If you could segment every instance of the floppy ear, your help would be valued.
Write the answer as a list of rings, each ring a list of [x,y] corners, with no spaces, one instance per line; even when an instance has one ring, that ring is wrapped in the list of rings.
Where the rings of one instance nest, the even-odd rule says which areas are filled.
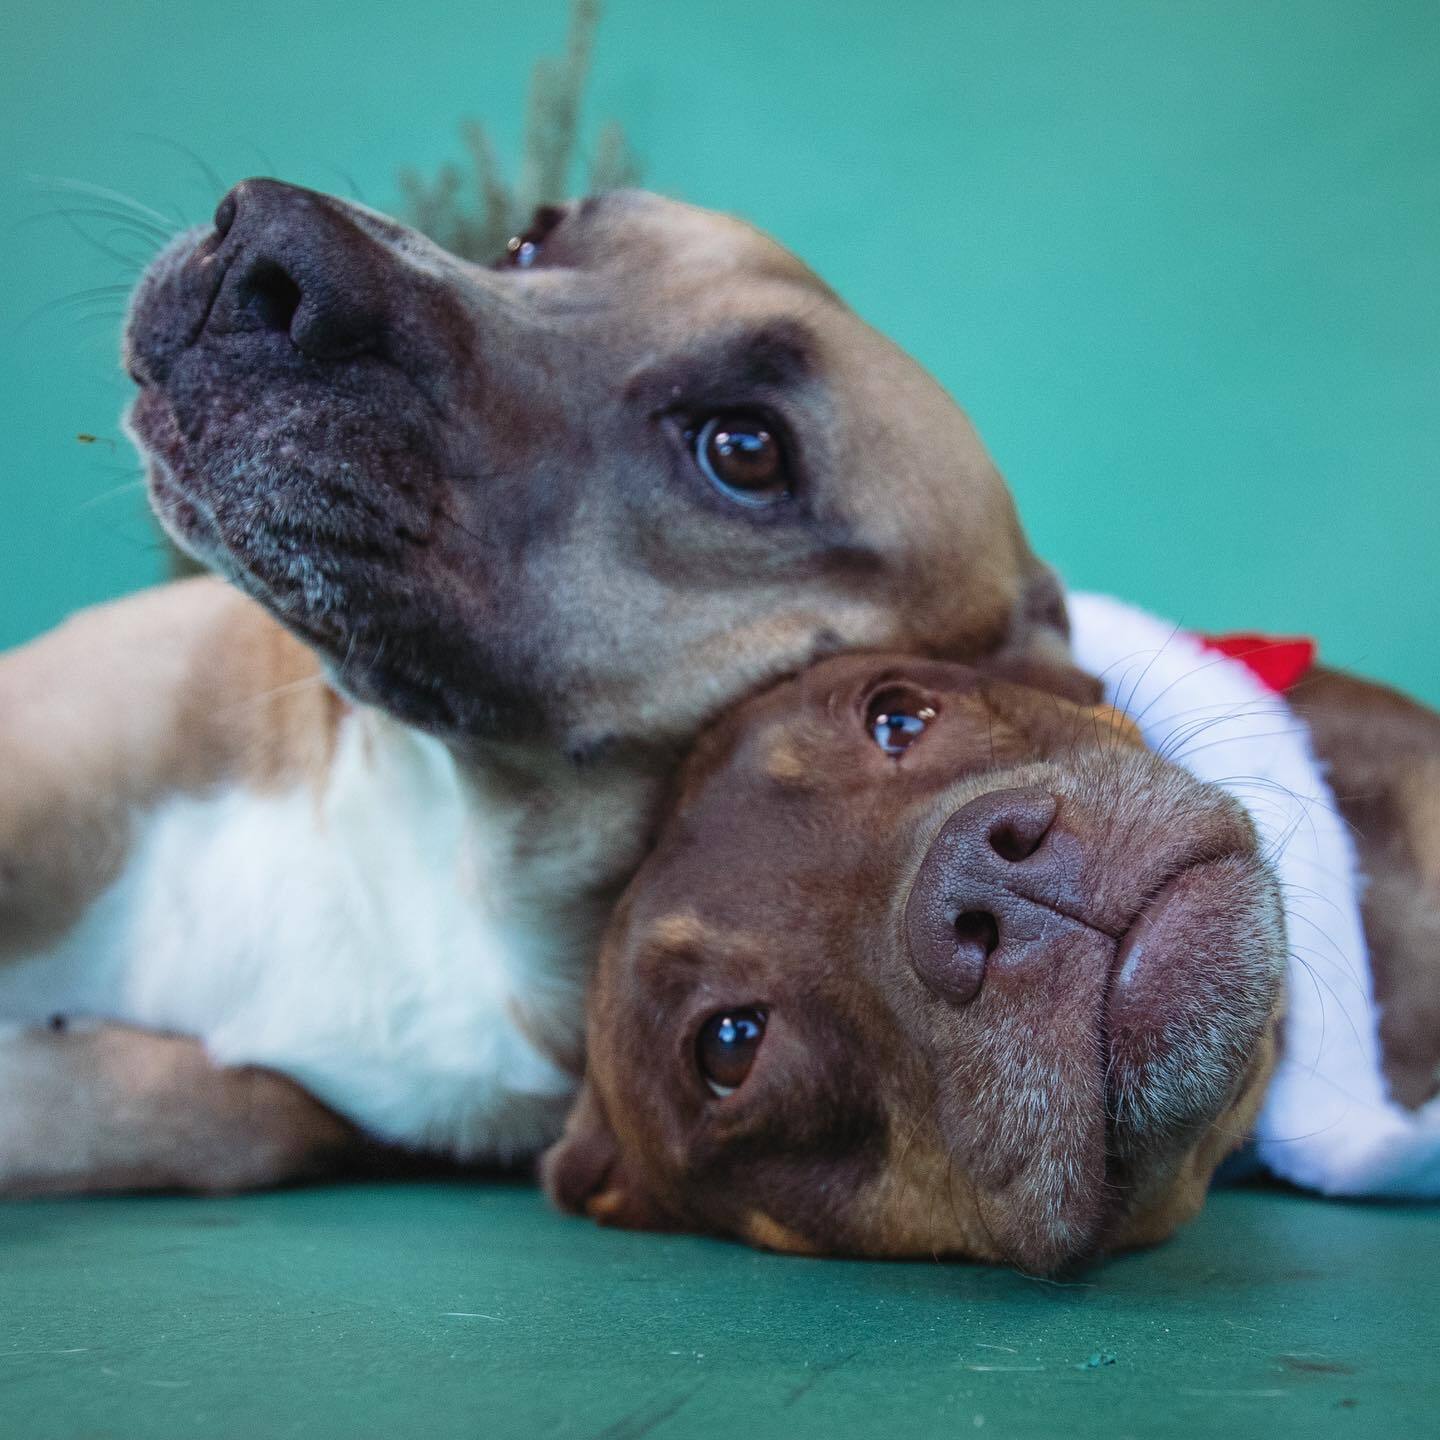
[[[1028,659],[1043,663],[1069,665],[1071,633],[1063,588],[1054,570],[1034,560],[1012,614],[1009,630],[997,653],[997,659],[1014,660]]]
[[[634,1163],[623,1155],[594,1087],[587,1081],[570,1115],[561,1139],[542,1156],[540,1178],[553,1204],[570,1213],[588,1216],[600,1224],[630,1229],[669,1230],[680,1228],[680,1221],[668,1212],[636,1176]]]

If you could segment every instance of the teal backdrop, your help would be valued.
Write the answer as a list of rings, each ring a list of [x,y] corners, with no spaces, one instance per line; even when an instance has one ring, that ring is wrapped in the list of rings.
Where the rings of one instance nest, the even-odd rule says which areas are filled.
[[[623,120],[655,188],[744,214],[800,252],[867,317],[923,360],[970,411],[1013,485],[1036,546],[1074,583],[1117,591],[1190,625],[1314,632],[1329,657],[1440,700],[1440,6],[1433,0],[1142,0],[936,0],[932,3],[612,0],[602,26],[587,118]],[[0,298],[0,645],[27,639],[76,607],[153,581],[162,567],[117,418],[127,390],[114,358],[120,290],[133,271],[131,238],[89,225],[118,254],[102,255],[55,212],[88,204],[48,182],[73,179],[116,188],[169,215],[203,218],[216,196],[188,149],[228,182],[261,171],[394,206],[397,168],[458,156],[457,120],[476,115],[513,154],[531,61],[563,42],[563,0],[245,1],[68,0],[58,7],[8,6],[1,21]]]

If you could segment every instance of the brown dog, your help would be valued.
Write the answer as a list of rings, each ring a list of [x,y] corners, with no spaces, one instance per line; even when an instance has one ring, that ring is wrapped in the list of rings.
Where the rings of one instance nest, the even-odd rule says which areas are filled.
[[[618,908],[591,995],[587,1084],[562,1142],[546,1160],[547,1184],[560,1205],[610,1224],[714,1230],[780,1250],[884,1256],[957,1255],[1048,1271],[1108,1249],[1159,1240],[1199,1209],[1215,1167],[1250,1129],[1275,1061],[1286,951],[1279,886],[1237,801],[1155,756],[1079,672],[1007,665],[975,669],[891,658],[834,659],[752,701],[707,734],[681,776],[677,802],[658,844]],[[1411,1044],[1387,1047],[1417,1103],[1435,1091],[1440,1025],[1418,1034],[1440,996],[1433,938],[1438,915],[1433,795],[1416,800],[1414,778],[1440,761],[1440,719],[1379,688],[1320,671],[1303,706],[1346,798],[1384,838],[1386,930],[1371,925],[1377,979]]]
[[[139,389],[128,422],[148,462],[154,505],[175,540],[229,580],[178,584],[87,615],[0,663],[0,1191],[163,1185],[211,1188],[272,1183],[349,1164],[367,1137],[440,1154],[482,1158],[531,1153],[555,1136],[579,1066],[583,979],[608,908],[642,854],[665,777],[703,724],[746,693],[833,651],[886,646],[937,656],[1059,650],[1065,623],[1056,585],[1028,550],[1005,487],[963,414],[919,368],[863,324],[797,260],[744,224],[645,194],[623,193],[547,210],[491,269],[465,263],[370,210],[262,179],[227,195],[210,226],[179,237],[154,263],[137,292],[126,334],[126,360]]]

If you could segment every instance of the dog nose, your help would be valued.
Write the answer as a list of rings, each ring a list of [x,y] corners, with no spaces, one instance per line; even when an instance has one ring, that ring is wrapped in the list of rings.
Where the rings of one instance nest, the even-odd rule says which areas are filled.
[[[969,802],[946,821],[923,859],[907,903],[905,921],[911,964],[928,986],[954,1003],[966,1004],[977,996],[988,967],[997,960],[1022,958],[1042,932],[1033,895],[1053,895],[1056,903],[1072,889],[1076,870],[1074,847],[1064,844],[1056,830],[1058,797],[1036,787],[991,792]],[[1042,912],[1053,922],[1053,911]]]
[[[376,349],[382,337],[386,255],[382,247],[330,198],[270,179],[249,179],[234,187],[220,202],[214,217],[214,256],[226,267],[219,291],[204,326],[213,335],[259,330],[285,334],[296,351],[311,359],[332,361],[349,358]]]

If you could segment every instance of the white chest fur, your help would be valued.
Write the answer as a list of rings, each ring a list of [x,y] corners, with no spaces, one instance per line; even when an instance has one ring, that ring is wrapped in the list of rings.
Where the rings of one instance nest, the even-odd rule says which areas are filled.
[[[59,1010],[200,1036],[219,1063],[266,1065],[296,1079],[333,1108],[386,1139],[467,1156],[497,1157],[531,1151],[551,1138],[560,1104],[573,1083],[522,1031],[516,1015],[579,1010],[585,936],[558,933],[575,911],[571,887],[586,857],[516,871],[525,817],[479,795],[444,746],[370,712],[346,718],[326,782],[267,795],[236,787],[205,796],[172,798],[142,818],[123,874],[57,948],[0,969],[0,1018],[33,1022]]]

